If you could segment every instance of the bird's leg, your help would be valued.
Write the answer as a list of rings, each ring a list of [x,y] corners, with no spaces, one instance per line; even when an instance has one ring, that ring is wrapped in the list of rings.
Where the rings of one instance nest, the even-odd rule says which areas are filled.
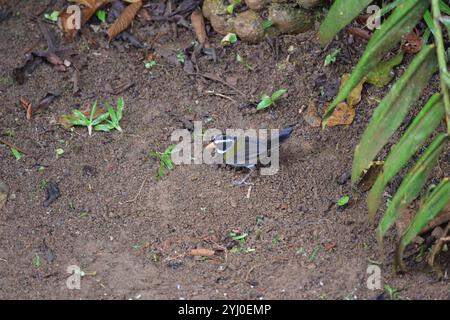
[[[253,185],[253,183],[247,182],[247,181],[253,172],[254,171],[254,167],[250,167],[249,169],[250,169],[249,173],[247,173],[245,177],[242,180],[238,181],[234,181],[232,185],[239,186]]]

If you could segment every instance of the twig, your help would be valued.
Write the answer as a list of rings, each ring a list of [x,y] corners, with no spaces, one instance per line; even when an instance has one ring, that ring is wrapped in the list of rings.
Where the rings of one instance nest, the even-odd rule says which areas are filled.
[[[13,144],[3,140],[4,139],[0,139],[0,143],[5,145],[9,147],[9,148],[13,148],[22,153],[26,155],[28,155],[30,154],[26,152],[21,149],[20,149]]]
[[[205,74],[201,73],[196,73],[195,75],[203,77],[207,79],[215,81],[227,86],[245,97],[249,96],[232,85],[221,79],[212,75]]]
[[[205,93],[221,97],[227,99],[236,103],[237,103],[237,101],[229,96],[223,94],[217,93],[214,91],[209,90],[205,91]]]
[[[119,204],[125,204],[135,202],[141,193],[143,188],[145,184],[148,179],[149,176],[147,175],[144,179],[137,194],[133,198],[122,203],[119,202]]]

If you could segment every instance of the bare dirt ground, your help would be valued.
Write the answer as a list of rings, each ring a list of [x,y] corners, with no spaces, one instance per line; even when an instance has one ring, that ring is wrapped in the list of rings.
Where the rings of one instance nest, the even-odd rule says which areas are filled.
[[[366,285],[368,265],[379,259],[375,237],[367,217],[364,193],[353,189],[345,176],[350,173],[353,151],[376,105],[375,98],[380,99],[386,91],[366,86],[353,124],[321,130],[310,126],[299,111],[303,106],[320,100],[320,86],[329,92],[344,72],[350,71],[364,46],[362,42],[346,51],[345,40],[336,41],[325,51],[320,48],[313,31],[253,45],[242,43],[221,49],[219,36],[212,34],[212,43],[217,49],[218,61],[214,62],[201,55],[197,62],[200,73],[213,73],[237,87],[245,96],[218,82],[187,74],[183,69],[158,56],[156,66],[147,71],[143,64],[144,50],[138,50],[116,39],[109,46],[101,35],[86,31],[70,45],[76,54],[70,60],[87,62],[80,70],[80,93],[72,94],[72,71],[59,72],[49,64],[41,64],[22,86],[11,77],[12,70],[22,63],[25,49],[33,45],[40,37],[39,29],[31,17],[45,5],[46,1],[22,1],[16,9],[18,13],[0,24],[0,130],[1,138],[28,153],[18,162],[6,147],[0,148],[0,177],[10,188],[8,201],[0,213],[0,298],[41,299],[232,299],[366,299],[388,298],[381,290],[369,290]],[[232,186],[230,182],[243,176],[241,171],[205,165],[179,165],[159,181],[155,177],[159,163],[146,154],[151,150],[163,151],[170,143],[170,134],[193,120],[203,121],[203,128],[278,128],[295,124],[292,138],[281,148],[280,171],[274,176],[255,175],[249,198],[248,188]],[[414,255],[407,259],[409,273],[396,276],[392,271],[392,254],[395,235],[393,231],[386,242],[387,258],[381,266],[383,283],[400,290],[399,297],[405,299],[450,299],[449,279],[439,280],[425,262],[417,262]],[[63,129],[57,122],[58,117],[95,100],[114,104],[119,95],[125,99],[124,117],[121,123],[124,133],[96,133],[89,137],[85,128]],[[133,33],[144,43],[151,44],[162,30],[154,45],[182,47],[194,40],[193,32],[180,26],[176,37],[166,24],[136,22]],[[285,87],[289,92],[272,111],[254,112],[247,101]],[[51,105],[28,121],[19,102],[20,96],[36,103],[49,91],[62,93]],[[66,267],[77,264],[83,271],[97,273],[82,278],[80,291],[66,288]],[[62,195],[48,207],[44,207],[45,187],[49,182],[57,183]],[[195,259],[187,253],[194,248],[227,249],[208,259]],[[436,179],[450,172],[448,149],[433,173]],[[342,56],[331,66],[323,67],[324,56],[336,47],[344,48]],[[244,244],[233,241],[229,235],[231,231],[249,234]],[[351,195],[350,205],[340,210],[335,203],[344,195]],[[252,66],[252,71],[235,61],[238,53]],[[134,85],[118,95],[113,88],[130,83]],[[441,264],[448,269],[449,253],[441,256]],[[438,85],[435,80],[430,86],[428,96]],[[229,96],[231,100],[207,92],[211,91]],[[64,149],[64,154],[56,157],[57,148]],[[390,191],[402,181],[397,178]]]

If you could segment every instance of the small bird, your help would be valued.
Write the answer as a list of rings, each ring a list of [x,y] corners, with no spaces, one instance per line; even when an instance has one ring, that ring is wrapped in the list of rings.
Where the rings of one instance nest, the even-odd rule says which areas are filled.
[[[206,150],[211,151],[215,150],[217,158],[222,157],[221,162],[236,167],[247,168],[251,171],[240,181],[233,184],[239,185],[245,185],[249,184],[246,182],[261,159],[270,156],[270,149],[278,147],[288,139],[293,131],[293,127],[288,127],[280,130],[277,136],[269,140],[265,140],[257,137],[245,136],[241,138],[236,136],[219,135],[212,137],[210,144],[206,145]],[[240,145],[243,142],[245,146]]]

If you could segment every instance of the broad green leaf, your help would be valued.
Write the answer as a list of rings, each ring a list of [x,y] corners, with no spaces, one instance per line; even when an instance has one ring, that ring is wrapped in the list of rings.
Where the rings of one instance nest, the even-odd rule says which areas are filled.
[[[339,199],[337,204],[339,205],[337,206],[343,206],[347,205],[350,199],[350,197],[346,195],[347,196],[344,196]]]
[[[261,100],[257,106],[256,110],[262,110],[270,106],[273,102],[271,98],[269,96],[265,95],[261,98]]]
[[[22,153],[17,150],[16,148],[12,147],[10,148],[11,152],[17,161],[18,161],[23,157]]]
[[[123,115],[124,101],[123,97],[119,97],[118,99],[117,106],[117,113],[116,111],[117,116],[117,120],[119,121],[121,120]]]
[[[355,152],[352,169],[352,183],[355,184],[359,181],[363,171],[369,167],[371,162],[388,141],[402,123],[409,110],[428,84],[431,77],[438,69],[434,46],[425,46],[412,62],[399,80],[395,83],[390,91],[381,102],[374,112],[371,120],[362,137],[360,142],[355,149]]]
[[[373,187],[369,193],[367,199],[367,203],[371,220],[373,222],[377,210],[381,203],[384,190],[386,186],[395,176],[432,134],[444,117],[445,113],[442,97],[440,94],[434,94],[428,101],[405,132],[399,142],[393,146],[383,166],[383,171],[378,177]]]
[[[403,261],[403,253],[407,245],[431,222],[439,215],[450,201],[450,180],[447,176],[438,185],[424,202],[419,211],[410,223],[404,234],[402,236],[397,246],[395,258],[395,266],[404,272],[406,268]]]
[[[324,46],[332,40],[334,36],[360,14],[362,10],[368,6],[373,0],[336,0],[333,4],[329,11],[327,16],[323,22],[320,27],[319,33],[319,37],[321,45]]]
[[[446,4],[444,0],[441,0],[439,3],[440,11],[442,11],[444,13],[448,15],[450,15],[450,6],[447,4]]]
[[[99,131],[109,132],[115,127],[111,124],[99,124],[94,127],[94,130]]]
[[[428,29],[431,30],[432,33],[435,34],[435,28],[433,18],[431,13],[430,10],[427,10],[424,15],[424,20],[427,25]]]
[[[287,92],[287,90],[285,89],[281,89],[279,90],[278,90],[272,94],[271,99],[274,103],[277,100]]]
[[[108,113],[104,113],[100,115],[95,118],[95,120],[93,120],[91,125],[94,126],[98,125],[99,124],[109,118],[110,115]]]
[[[428,0],[410,0],[402,3],[398,6],[387,20],[382,24],[381,28],[374,33],[366,48],[364,53],[353,71],[349,80],[346,84],[339,92],[337,96],[328,108],[324,116],[323,127],[325,127],[329,118],[338,104],[344,101],[353,88],[377,65],[384,55],[397,45],[405,35],[409,33],[422,18],[424,13],[430,4]],[[348,7],[348,0],[346,4]]]
[[[382,240],[387,231],[395,222],[412,201],[416,198],[424,185],[442,150],[448,137],[446,134],[442,133],[436,137],[403,180],[395,195],[391,201],[378,226],[377,231],[377,235],[380,245],[382,245]]]
[[[394,78],[394,74],[392,70],[395,66],[399,65],[403,61],[404,53],[402,52],[387,60],[380,63],[370,72],[368,74],[366,78],[366,82],[372,84],[376,86],[382,87],[386,85]]]
[[[80,111],[76,109],[73,109],[72,112],[77,119],[79,120],[87,123],[88,120],[86,116]]]
[[[379,14],[381,15],[379,16],[383,16],[388,13],[394,9],[400,4],[405,1],[408,1],[406,0],[396,0],[382,7]]]
[[[271,26],[272,28],[273,22],[271,20],[267,19],[268,20],[264,20],[262,25],[264,30],[266,30],[270,28]]]

